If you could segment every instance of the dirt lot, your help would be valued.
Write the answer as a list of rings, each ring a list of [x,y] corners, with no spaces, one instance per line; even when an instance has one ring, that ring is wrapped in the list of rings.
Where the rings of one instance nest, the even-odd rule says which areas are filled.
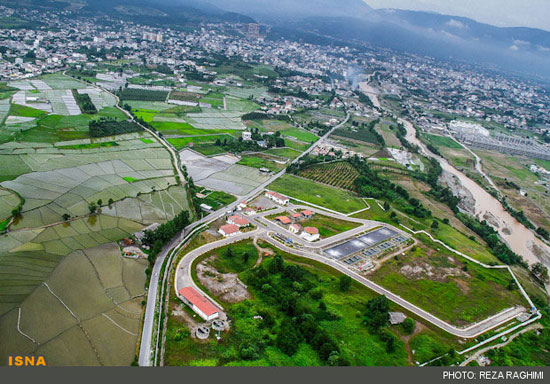
[[[215,269],[210,264],[216,256],[212,256],[197,265],[197,276],[201,284],[210,292],[224,302],[233,303],[239,302],[247,299],[251,297],[246,287],[238,278],[237,274],[232,273],[222,274]]]

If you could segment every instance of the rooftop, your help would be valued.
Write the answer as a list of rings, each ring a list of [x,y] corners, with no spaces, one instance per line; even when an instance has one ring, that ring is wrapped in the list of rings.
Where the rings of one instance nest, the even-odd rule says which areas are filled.
[[[207,299],[196,290],[192,287],[185,287],[181,289],[180,288],[179,292],[183,297],[207,316],[210,316],[220,311]]]

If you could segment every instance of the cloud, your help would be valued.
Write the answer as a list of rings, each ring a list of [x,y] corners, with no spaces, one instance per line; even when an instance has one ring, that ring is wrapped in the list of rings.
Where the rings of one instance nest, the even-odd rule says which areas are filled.
[[[462,29],[467,29],[468,27],[468,26],[458,20],[454,19],[450,19],[447,23],[444,23],[448,26],[453,28]]]
[[[508,48],[513,51],[518,51],[520,49],[517,45],[513,45]]]

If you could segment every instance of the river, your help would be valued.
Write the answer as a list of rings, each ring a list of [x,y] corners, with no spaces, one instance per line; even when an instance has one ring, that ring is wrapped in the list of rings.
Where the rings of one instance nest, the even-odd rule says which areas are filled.
[[[359,88],[361,92],[368,96],[375,107],[380,108],[381,108],[381,105],[378,98],[378,94],[377,90],[369,85],[369,82],[372,75],[371,74],[367,80],[367,81],[362,82],[358,83]]]
[[[477,183],[455,168],[445,159],[438,156],[430,152],[426,147],[416,136],[416,130],[410,122],[403,119],[398,120],[404,125],[407,131],[406,139],[411,143],[416,145],[420,148],[423,155],[438,159],[444,172],[448,172],[457,178],[465,189],[469,191],[475,201],[475,215],[482,219],[493,216],[498,222],[498,228],[495,228],[501,237],[515,253],[522,256],[530,265],[540,261],[550,268],[550,247],[536,237],[533,233],[514,218],[503,208],[502,204]],[[492,224],[491,220],[487,221]]]

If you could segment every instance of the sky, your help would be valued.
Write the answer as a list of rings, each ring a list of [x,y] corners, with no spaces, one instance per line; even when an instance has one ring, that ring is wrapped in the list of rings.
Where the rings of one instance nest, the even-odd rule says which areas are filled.
[[[443,14],[468,17],[480,22],[498,26],[522,26],[542,29],[550,31],[550,0],[363,0],[373,8],[392,8],[427,11],[432,11]]]

